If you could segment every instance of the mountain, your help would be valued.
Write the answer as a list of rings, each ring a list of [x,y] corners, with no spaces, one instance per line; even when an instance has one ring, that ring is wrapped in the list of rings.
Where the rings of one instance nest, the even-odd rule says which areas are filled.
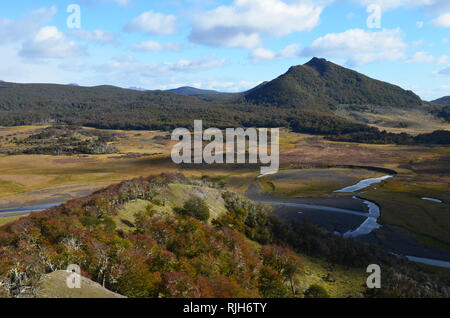
[[[365,131],[368,127],[334,115],[331,111],[317,112],[308,112],[302,109],[294,109],[286,108],[282,110],[275,107],[267,107],[261,112],[261,106],[247,103],[240,94],[226,94],[208,95],[211,97],[182,95],[161,91],[138,91],[111,86],[81,87],[63,85],[0,83],[0,125],[11,126],[51,123],[59,123],[107,129],[129,129],[172,130],[179,127],[192,128],[195,119],[202,118],[205,127],[227,128],[232,127],[287,127],[299,132],[306,132],[322,134]]]
[[[443,105],[450,105],[450,96],[445,96],[443,97],[442,97],[431,102],[432,103]]]
[[[275,105],[279,107],[326,110],[340,104],[347,104],[362,105],[366,104],[407,108],[423,105],[422,100],[412,92],[404,90],[397,86],[371,78],[357,72],[335,64],[324,59],[314,58],[305,64],[291,67],[286,73],[275,79],[248,92],[245,96],[246,100],[252,103],[258,104]]]
[[[373,108],[395,125],[412,109],[420,109],[420,119],[426,113],[432,113],[428,103],[423,103],[419,97],[413,93],[391,84],[372,79],[364,75],[322,59],[314,58],[306,64],[291,67],[288,72],[269,82],[265,82],[246,92],[240,93],[222,93],[215,91],[184,87],[166,91],[141,91],[105,85],[93,87],[86,87],[50,84],[32,84],[0,83],[0,125],[24,125],[54,122],[110,129],[151,129],[172,130],[178,127],[191,128],[195,119],[202,118],[205,126],[222,128],[235,127],[286,127],[298,132],[325,134],[337,134],[367,131],[369,122],[364,116],[373,117]],[[355,116],[348,115],[349,111],[358,108],[359,113]],[[434,116],[446,117],[440,110],[434,110]],[[397,110],[403,111],[400,117],[392,117]],[[349,109],[338,111],[342,107]]]
[[[204,95],[212,95],[223,94],[219,92],[214,90],[207,90],[195,88],[193,87],[186,86],[184,87],[180,87],[175,89],[165,90],[168,92],[175,93],[181,95],[195,96]]]

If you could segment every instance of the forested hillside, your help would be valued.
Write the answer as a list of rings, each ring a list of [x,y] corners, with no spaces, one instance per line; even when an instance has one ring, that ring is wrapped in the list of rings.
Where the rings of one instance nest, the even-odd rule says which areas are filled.
[[[442,97],[433,101],[432,102],[432,103],[444,105],[450,105],[450,96],[446,96]]]
[[[327,110],[338,104],[354,104],[358,105],[367,104],[386,106],[404,107],[405,108],[422,106],[422,100],[412,92],[391,84],[372,79],[355,71],[345,68],[323,59],[314,58],[304,65],[291,67],[288,72],[274,80],[265,84],[247,94],[246,99],[252,103],[274,105],[281,107],[289,107]]]
[[[268,127],[292,127],[297,131],[301,131],[326,134],[365,130],[366,126],[336,116],[330,112],[306,111],[299,109],[288,109],[280,110],[274,107],[261,110],[261,106],[248,104],[240,99],[208,101],[195,97],[160,91],[152,92],[143,92],[108,86],[94,87],[90,88],[70,86],[43,84],[24,84],[0,83],[0,125],[22,125],[53,122],[88,126],[98,128],[121,129],[154,129],[169,130],[179,127],[192,127],[195,119],[202,119],[205,126],[222,128],[247,126]]]
[[[194,119],[203,119],[205,126],[222,128],[246,126],[269,127],[286,127],[298,132],[307,132],[321,134],[339,134],[350,132],[367,131],[367,125],[343,118],[332,113],[336,105],[341,104],[351,105],[364,104],[382,105],[406,108],[422,107],[422,102],[418,96],[397,86],[375,80],[322,59],[315,58],[304,65],[292,67],[287,73],[270,82],[264,83],[245,93],[237,94],[218,94],[190,88],[174,89],[175,93],[159,91],[138,91],[110,86],[84,87],[69,85],[0,83],[0,125],[23,125],[45,123],[58,123],[82,125],[100,128],[123,129],[157,129],[168,130],[178,127],[192,127]]]

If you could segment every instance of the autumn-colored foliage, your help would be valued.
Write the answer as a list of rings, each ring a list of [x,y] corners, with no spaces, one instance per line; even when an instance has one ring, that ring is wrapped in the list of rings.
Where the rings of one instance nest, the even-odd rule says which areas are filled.
[[[222,195],[227,212],[208,223],[197,210],[206,208],[203,201],[191,197],[183,207],[190,213],[174,213],[165,209],[169,184],[187,184],[205,182],[209,186],[215,186],[206,180],[188,180],[182,175],[163,175],[126,181],[97,192],[87,197],[71,201],[61,206],[23,218],[0,228],[0,296],[14,297],[34,293],[41,275],[58,270],[65,270],[69,264],[76,264],[81,267],[83,275],[111,290],[129,297],[321,297],[326,294],[320,288],[304,286],[302,279],[305,274],[303,262],[297,253],[304,253],[314,257],[319,257],[333,264],[343,264],[350,267],[383,262],[391,279],[385,290],[366,293],[371,297],[431,296],[444,294],[446,290],[434,282],[433,288],[417,282],[430,280],[423,275],[417,278],[417,272],[409,266],[402,273],[398,272],[397,259],[373,247],[369,247],[352,239],[347,240],[329,233],[310,224],[287,224],[272,215],[265,206],[257,204],[232,192],[223,190]],[[145,200],[149,202],[147,207],[136,213],[129,231],[125,231],[116,224],[119,211],[124,204],[135,200]]]
[[[136,214],[133,231],[126,233],[117,229],[113,218],[122,204],[137,199],[151,200],[156,197],[160,198],[170,182],[189,182],[181,175],[163,175],[156,177],[127,181],[89,196],[50,210],[34,214],[6,226],[0,230],[0,275],[2,292],[15,296],[33,287],[42,274],[66,268],[70,264],[77,264],[82,268],[83,274],[114,291],[130,297],[282,297],[286,295],[286,268],[281,272],[271,263],[265,263],[263,252],[246,238],[245,231],[223,225],[212,226],[203,222],[210,218],[205,203],[196,197],[187,201],[183,208],[188,213],[156,212],[149,208]],[[256,212],[251,204],[233,207],[228,199],[231,219],[236,218],[243,224],[248,215]],[[302,266],[299,258],[289,249],[281,249],[288,257],[279,261],[298,261],[298,267]]]

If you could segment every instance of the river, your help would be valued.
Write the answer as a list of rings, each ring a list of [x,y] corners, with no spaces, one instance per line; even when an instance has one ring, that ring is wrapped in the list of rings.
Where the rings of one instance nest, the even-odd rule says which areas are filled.
[[[60,205],[63,203],[55,203],[53,204],[39,205],[26,207],[14,208],[0,209],[0,217],[9,216],[21,215],[26,214],[32,212],[36,212],[41,211],[55,207]]]
[[[389,175],[377,178],[372,178],[363,180],[356,184],[339,190],[333,191],[336,193],[353,193],[366,188],[372,185],[373,184],[379,183],[390,178],[392,178],[393,177]]]
[[[349,231],[343,234],[336,232],[336,234],[341,235],[346,238],[353,237],[358,237],[371,234],[373,231],[382,227],[378,222],[378,220],[381,215],[379,206],[373,202],[361,199],[356,196],[352,196],[354,200],[358,200],[364,203],[368,208],[369,212],[358,211],[314,204],[308,204],[270,200],[257,200],[260,202],[270,204],[274,206],[280,206],[304,208],[311,210],[316,210],[340,213],[364,217],[366,219],[357,229]],[[366,179],[361,181],[354,185],[346,187],[342,189],[334,191],[334,193],[353,193],[364,189],[374,184],[379,183],[392,177],[390,174],[382,177]],[[410,261],[439,267],[450,268],[450,262],[439,260],[405,255]],[[431,198],[422,198],[431,201],[438,202],[438,199],[431,200]],[[264,175],[259,176],[263,177]]]

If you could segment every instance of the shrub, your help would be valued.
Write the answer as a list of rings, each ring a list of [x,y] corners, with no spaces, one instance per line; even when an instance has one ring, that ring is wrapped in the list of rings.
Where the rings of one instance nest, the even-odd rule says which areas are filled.
[[[324,287],[323,287],[319,285],[313,284],[306,290],[304,294],[305,298],[330,298],[330,296]]]
[[[206,203],[202,199],[198,198],[193,198],[187,201],[186,201],[182,209],[176,209],[176,212],[183,215],[190,216],[194,217],[202,221],[208,221],[210,217],[210,211]]]

